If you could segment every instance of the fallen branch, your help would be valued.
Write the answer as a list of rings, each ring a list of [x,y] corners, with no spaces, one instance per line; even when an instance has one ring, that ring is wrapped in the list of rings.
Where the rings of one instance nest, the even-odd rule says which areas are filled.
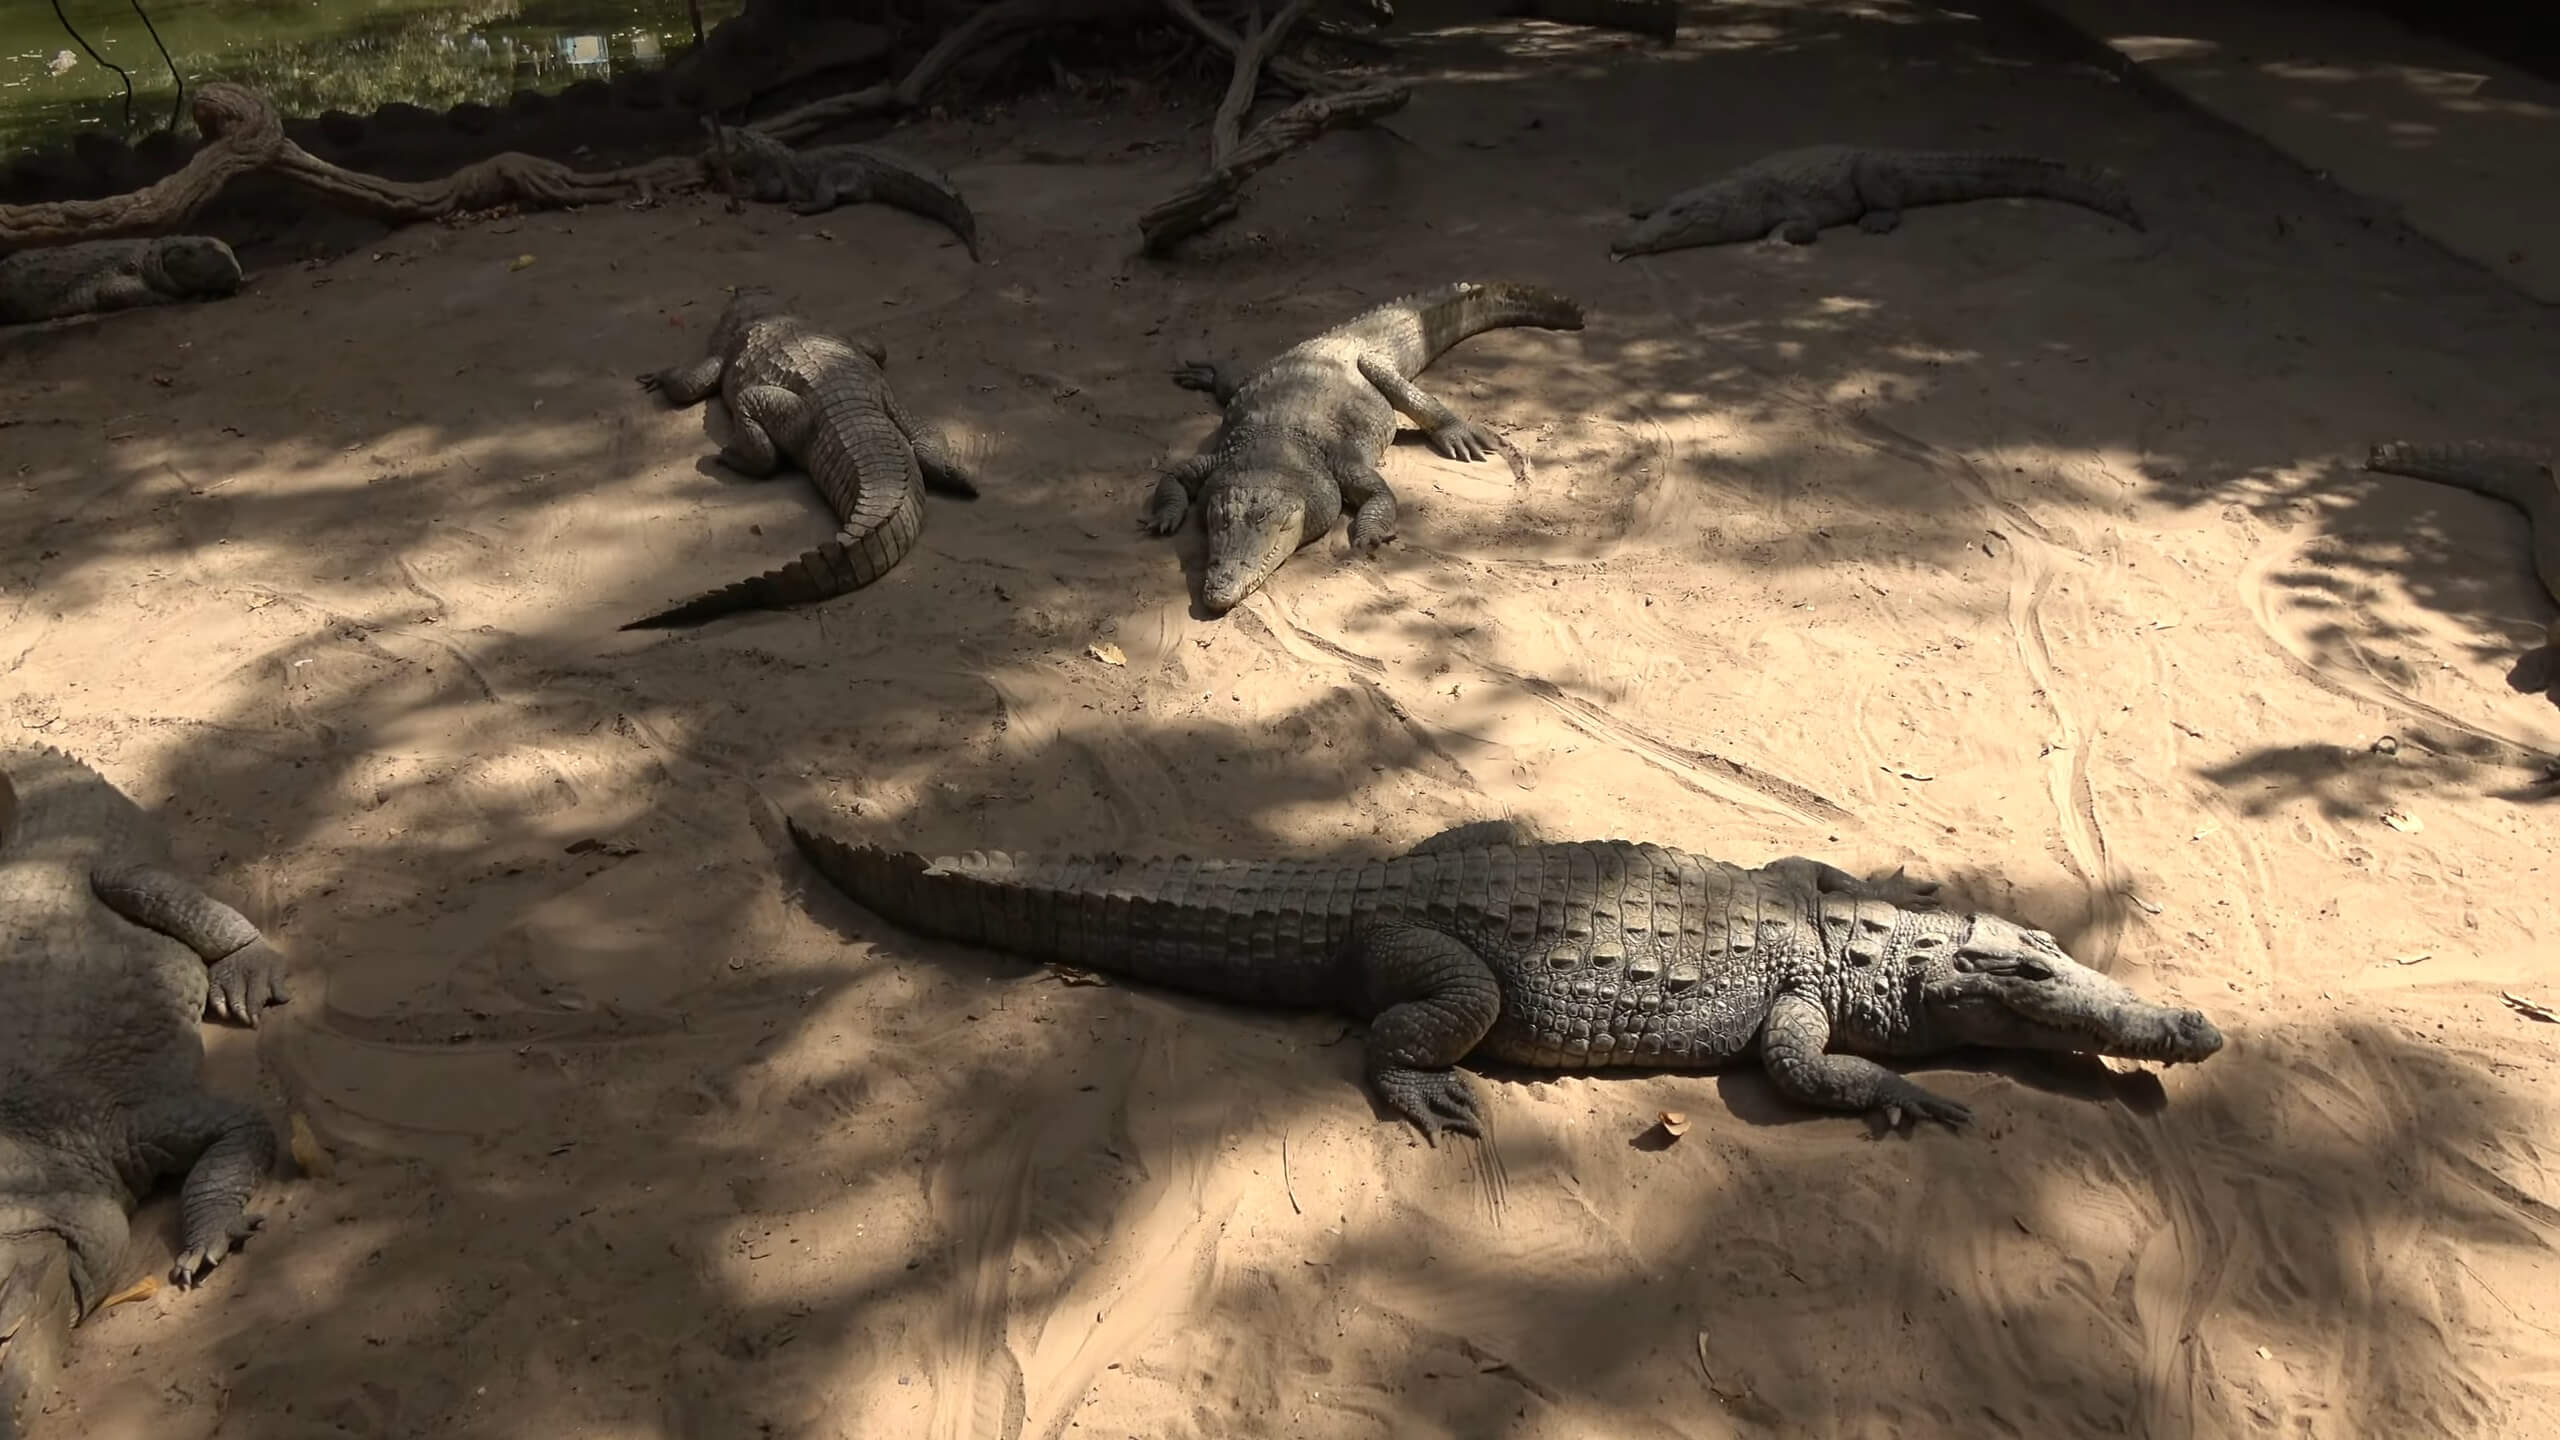
[[[1282,57],[1266,55],[1262,68],[1302,95],[1337,93],[1347,88],[1343,83],[1300,63]],[[1246,42],[1204,14],[1189,0],[1165,0],[1166,7],[1197,33],[1241,62]]]
[[[1389,84],[1336,94],[1307,97],[1254,126],[1224,159],[1214,160],[1208,171],[1170,197],[1147,210],[1141,217],[1144,253],[1155,255],[1235,214],[1236,198],[1246,179],[1330,130],[1361,125],[1401,108],[1411,97],[1407,87]]]
[[[510,204],[547,208],[562,208],[696,188],[705,182],[705,165],[699,157],[682,157],[606,172],[579,172],[549,160],[510,152],[475,163],[440,180],[403,183],[345,169],[319,159],[283,137],[278,115],[265,99],[241,87],[215,81],[196,90],[191,111],[207,143],[181,170],[139,191],[105,199],[0,207],[0,252],[104,238],[166,232],[195,215],[238,175],[262,170],[309,189],[338,207],[400,224]]]

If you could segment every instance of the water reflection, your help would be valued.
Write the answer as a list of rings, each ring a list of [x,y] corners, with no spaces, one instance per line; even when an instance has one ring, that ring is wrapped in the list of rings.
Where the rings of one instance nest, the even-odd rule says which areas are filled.
[[[464,101],[501,104],[517,89],[555,90],[573,82],[658,67],[692,40],[691,17],[685,0],[320,0],[286,6],[264,0],[143,0],[188,85],[219,78],[259,89],[289,114],[311,115],[330,108],[365,113],[396,99],[439,110]],[[44,3],[0,3],[0,151],[15,152],[93,125],[119,132],[125,105],[122,83],[67,35]],[[133,137],[166,122],[174,95],[171,72],[124,0],[65,0],[66,13],[90,46],[133,76]],[[703,0],[706,25],[736,13],[744,0]]]

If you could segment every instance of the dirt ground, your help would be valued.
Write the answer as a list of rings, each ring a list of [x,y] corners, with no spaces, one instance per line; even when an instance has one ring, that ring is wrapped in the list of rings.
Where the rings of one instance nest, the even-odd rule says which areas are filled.
[[[1134,215],[1196,166],[1206,105],[1150,114],[1068,97],[910,131],[980,206],[990,263],[893,211],[729,215],[714,201],[406,231],[334,264],[268,266],[239,299],[0,342],[0,724],[82,754],[171,818],[177,847],[294,957],[298,998],[257,1032],[209,1031],[211,1084],[308,1117],[335,1169],[270,1187],[268,1226],[199,1293],[160,1292],[91,1321],[39,1436],[1510,1437],[2560,1434],[2560,1034],[2500,998],[2554,1001],[2553,700],[2521,689],[2550,613],[2511,511],[2354,465],[2378,437],[2560,437],[2550,313],[2238,136],[1964,14],[1876,0],[1700,7],[1677,49],[1518,21],[1441,26],[1411,49],[1426,85],[1389,134],[1338,137],[1257,182],[1245,217],[1170,266],[1133,260]],[[1651,838],[1746,862],[1806,852],[1861,871],[1908,862],[2154,995],[2207,1009],[2231,1043],[2201,1068],[1998,1061],[1926,1069],[1979,1124],[1894,1138],[1782,1104],[1756,1075],[1493,1080],[1494,1146],[1427,1149],[1365,1099],[1345,1025],[1087,985],[887,929],[816,883],[779,832],[785,809],[919,848],[1377,854],[1469,817],[1516,812],[1561,835]],[[1554,284],[1590,305],[1584,333],[1501,332],[1463,345],[1428,382],[1533,457],[1531,482],[1398,445],[1403,541],[1370,563],[1329,539],[1223,621],[1194,612],[1199,541],[1137,532],[1153,468],[1211,431],[1211,409],[1163,378],[1180,355],[1262,357],[1380,297],[1466,275]],[[805,483],[735,483],[707,462],[724,421],[657,405],[631,377],[698,354],[725,282],[766,281],[893,348],[892,378],[983,467],[984,499],[932,502],[921,547],[880,586],[819,608],[651,635],[615,625],[799,551],[829,528]],[[2065,207],[2001,203],[1915,212],[1898,234],[1605,261],[1621,210],[1778,146],[1828,139],[2043,150],[2120,167],[2155,221],[2147,236]],[[138,1221],[134,1276],[168,1263],[167,1202]],[[1668,1149],[1643,1140],[1661,1110],[1693,1121]]]

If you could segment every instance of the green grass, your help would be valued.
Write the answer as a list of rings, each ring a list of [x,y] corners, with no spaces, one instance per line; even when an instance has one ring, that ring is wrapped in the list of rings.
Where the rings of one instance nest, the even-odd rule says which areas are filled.
[[[335,108],[364,113],[395,99],[440,109],[466,100],[499,102],[519,88],[554,90],[607,68],[572,66],[557,48],[562,36],[603,36],[614,73],[646,65],[690,42],[692,22],[682,0],[142,0],[188,85],[217,78],[259,89],[290,115]],[[61,139],[87,126],[122,133],[123,89],[115,74],[97,64],[56,21],[47,0],[10,0],[0,12],[0,156]],[[175,94],[169,70],[128,0],[63,0],[64,13],[101,55],[132,73],[134,90],[132,139],[166,124]],[[743,0],[703,0],[706,25],[737,12]],[[65,51],[74,59],[56,74],[57,57]]]

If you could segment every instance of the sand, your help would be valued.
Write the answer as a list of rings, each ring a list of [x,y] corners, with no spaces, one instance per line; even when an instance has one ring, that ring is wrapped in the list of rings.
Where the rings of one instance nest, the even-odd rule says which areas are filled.
[[[1057,97],[919,126],[903,142],[950,165],[982,210],[988,265],[913,218],[869,208],[807,220],[707,201],[406,231],[327,264],[265,262],[239,299],[0,341],[0,723],[82,754],[170,816],[179,854],[262,921],[295,962],[296,1000],[255,1032],[208,1030],[211,1084],[307,1118],[331,1171],[271,1186],[267,1227],[203,1289],[118,1305],[83,1327],[41,1436],[1548,1437],[2560,1434],[2560,1034],[2500,998],[2559,1000],[2549,784],[2560,709],[2509,679],[2550,618],[2515,516],[2486,500],[2354,468],[2378,437],[2560,436],[2549,312],[2247,140],[1947,10],[1811,3],[1702,9],[1678,48],[1518,21],[1433,25],[1410,59],[1434,78],[1388,135],[1341,137],[1258,181],[1246,215],[1170,267],[1133,261],[1133,215],[1196,164],[1206,113]],[[2155,996],[2206,1008],[2231,1043],[2201,1068],[1994,1060],[1920,1072],[1979,1112],[1975,1131],[1889,1137],[1784,1104],[1754,1075],[1489,1080],[1495,1144],[1432,1150],[1372,1108],[1343,1022],[1233,1011],[898,935],[815,883],[778,830],[784,810],[918,846],[1375,854],[1488,813],[1757,861],[1789,853],[1932,874]],[[1180,356],[1262,357],[1376,299],[1464,275],[1552,283],[1591,306],[1584,333],[1503,332],[1462,346],[1427,383],[1531,455],[1531,480],[1395,447],[1404,539],[1373,563],[1324,542],[1223,621],[1194,613],[1199,540],[1138,533],[1152,468],[1208,434],[1211,409],[1163,379]],[[984,499],[931,502],[921,547],[880,586],[823,607],[654,636],[615,625],[800,550],[828,528],[806,484],[735,482],[707,462],[725,421],[659,407],[631,377],[698,354],[725,282],[757,280],[888,342],[900,391],[983,467]],[[1780,145],[1853,138],[2059,151],[2124,169],[2157,223],[2143,236],[2070,208],[2001,203],[1916,212],[1898,233],[1606,263],[1621,210]],[[130,1275],[166,1265],[174,1219],[164,1199],[140,1217]]]

